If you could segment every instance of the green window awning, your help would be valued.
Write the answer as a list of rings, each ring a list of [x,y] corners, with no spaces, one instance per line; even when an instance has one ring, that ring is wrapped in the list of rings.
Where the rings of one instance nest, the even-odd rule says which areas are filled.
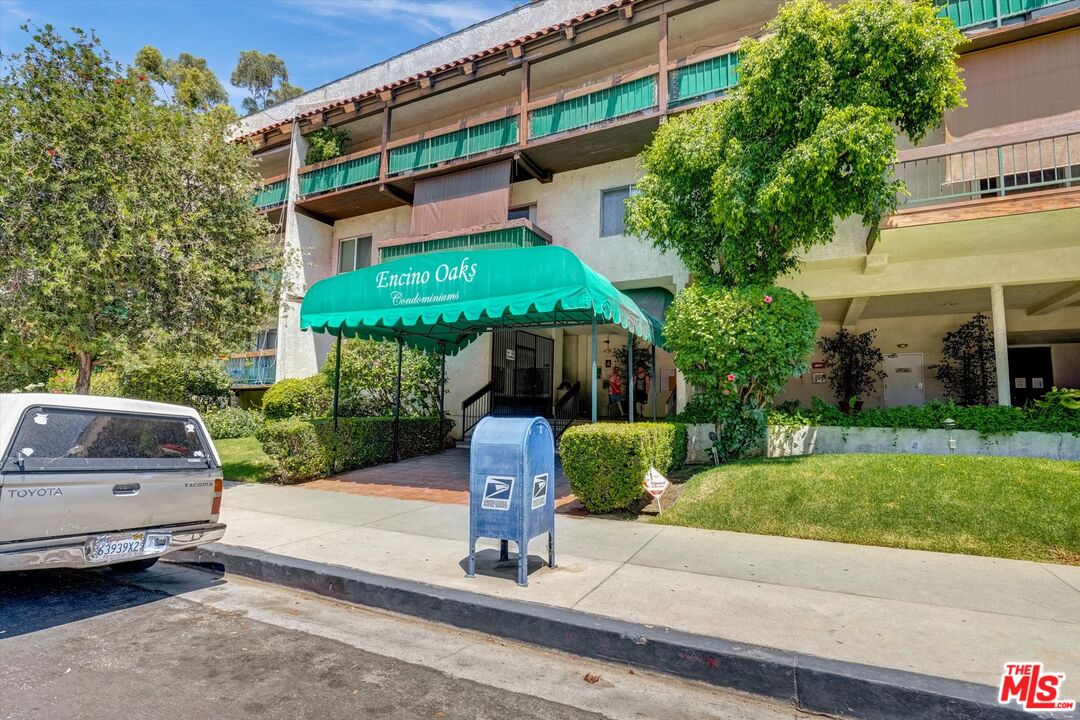
[[[546,246],[493,250],[436,252],[399,259],[318,281],[308,290],[301,307],[300,328],[322,333],[380,340],[402,339],[405,344],[430,351],[442,348],[452,356],[488,330],[521,327],[548,327],[591,324],[594,318],[601,323],[615,323],[647,342],[656,342],[653,320],[628,297],[563,246]]]

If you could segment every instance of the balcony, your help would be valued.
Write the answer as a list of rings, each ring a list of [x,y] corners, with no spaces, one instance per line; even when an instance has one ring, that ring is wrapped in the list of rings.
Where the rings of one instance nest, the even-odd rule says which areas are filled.
[[[389,149],[388,176],[394,176],[408,172],[430,168],[447,162],[474,157],[516,144],[519,140],[519,117],[515,109],[505,109],[502,113],[515,113],[497,119],[478,123],[475,118],[470,121],[475,123],[459,129],[447,132],[434,131],[432,136],[403,142],[397,145],[391,145]]]
[[[534,139],[589,127],[657,107],[657,67],[652,67],[635,74],[644,76],[619,78],[616,85],[592,91],[586,89],[579,94],[566,92],[532,104],[529,114],[529,138]]]
[[[895,177],[906,183],[908,194],[898,197],[898,209],[903,210],[922,206],[997,198],[1038,191],[1072,187],[1080,181],[1080,124],[1075,123],[1054,129],[960,142],[905,151],[899,154],[899,162],[895,167]]]
[[[287,178],[280,178],[267,183],[252,197],[252,203],[258,211],[267,211],[284,204],[287,193]]]
[[[669,72],[670,97],[668,101],[669,107],[674,108],[693,102],[720,98],[738,83],[739,54],[736,50],[719,55],[687,63]]]
[[[517,219],[510,221],[460,230],[387,240],[379,244],[379,261],[383,262],[408,256],[447,250],[472,250],[534,247],[552,244],[551,236],[527,219]]]
[[[230,356],[226,361],[225,366],[226,371],[230,377],[234,388],[258,388],[268,386],[274,383],[276,379],[276,349],[268,349],[241,353]]]
[[[1001,26],[1004,21],[1033,12],[1045,7],[1069,2],[1069,0],[936,0],[941,7],[939,14],[950,19],[961,30],[983,25]]]
[[[379,177],[380,161],[380,152],[367,150],[302,168],[298,173],[300,185],[299,195],[304,199],[317,195],[373,181]]]

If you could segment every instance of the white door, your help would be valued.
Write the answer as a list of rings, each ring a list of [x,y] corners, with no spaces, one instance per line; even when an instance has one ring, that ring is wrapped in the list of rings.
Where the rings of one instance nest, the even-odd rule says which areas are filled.
[[[884,382],[885,386],[885,407],[912,405],[922,405],[925,401],[923,353],[897,353],[885,356],[884,367],[887,377]]]

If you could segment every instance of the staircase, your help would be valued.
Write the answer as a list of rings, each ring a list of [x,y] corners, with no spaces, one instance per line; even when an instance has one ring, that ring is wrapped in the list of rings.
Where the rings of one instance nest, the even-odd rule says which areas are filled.
[[[490,415],[501,415],[512,416],[513,412],[500,411],[495,402],[495,392],[498,385],[498,381],[492,380],[465,399],[462,404],[462,440],[457,447],[466,448],[470,447],[471,433],[480,420]],[[577,418],[581,388],[580,382],[576,382],[555,404],[553,415],[547,418],[551,423],[556,444],[566,428],[574,423]]]

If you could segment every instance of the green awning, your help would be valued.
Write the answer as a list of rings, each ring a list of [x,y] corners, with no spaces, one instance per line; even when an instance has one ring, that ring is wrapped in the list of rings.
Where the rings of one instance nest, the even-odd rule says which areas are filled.
[[[663,336],[663,326],[666,313],[674,299],[673,294],[665,288],[655,287],[625,290],[625,294],[633,300],[652,322],[655,345],[666,347],[666,343]]]
[[[483,333],[497,328],[548,327],[590,324],[594,317],[601,323],[615,323],[649,343],[654,342],[654,325],[648,316],[628,297],[563,246],[471,251],[449,251],[412,256],[324,279],[310,287],[301,306],[300,328],[322,333],[380,340],[402,339],[409,346],[436,351],[442,347],[452,356]]]

